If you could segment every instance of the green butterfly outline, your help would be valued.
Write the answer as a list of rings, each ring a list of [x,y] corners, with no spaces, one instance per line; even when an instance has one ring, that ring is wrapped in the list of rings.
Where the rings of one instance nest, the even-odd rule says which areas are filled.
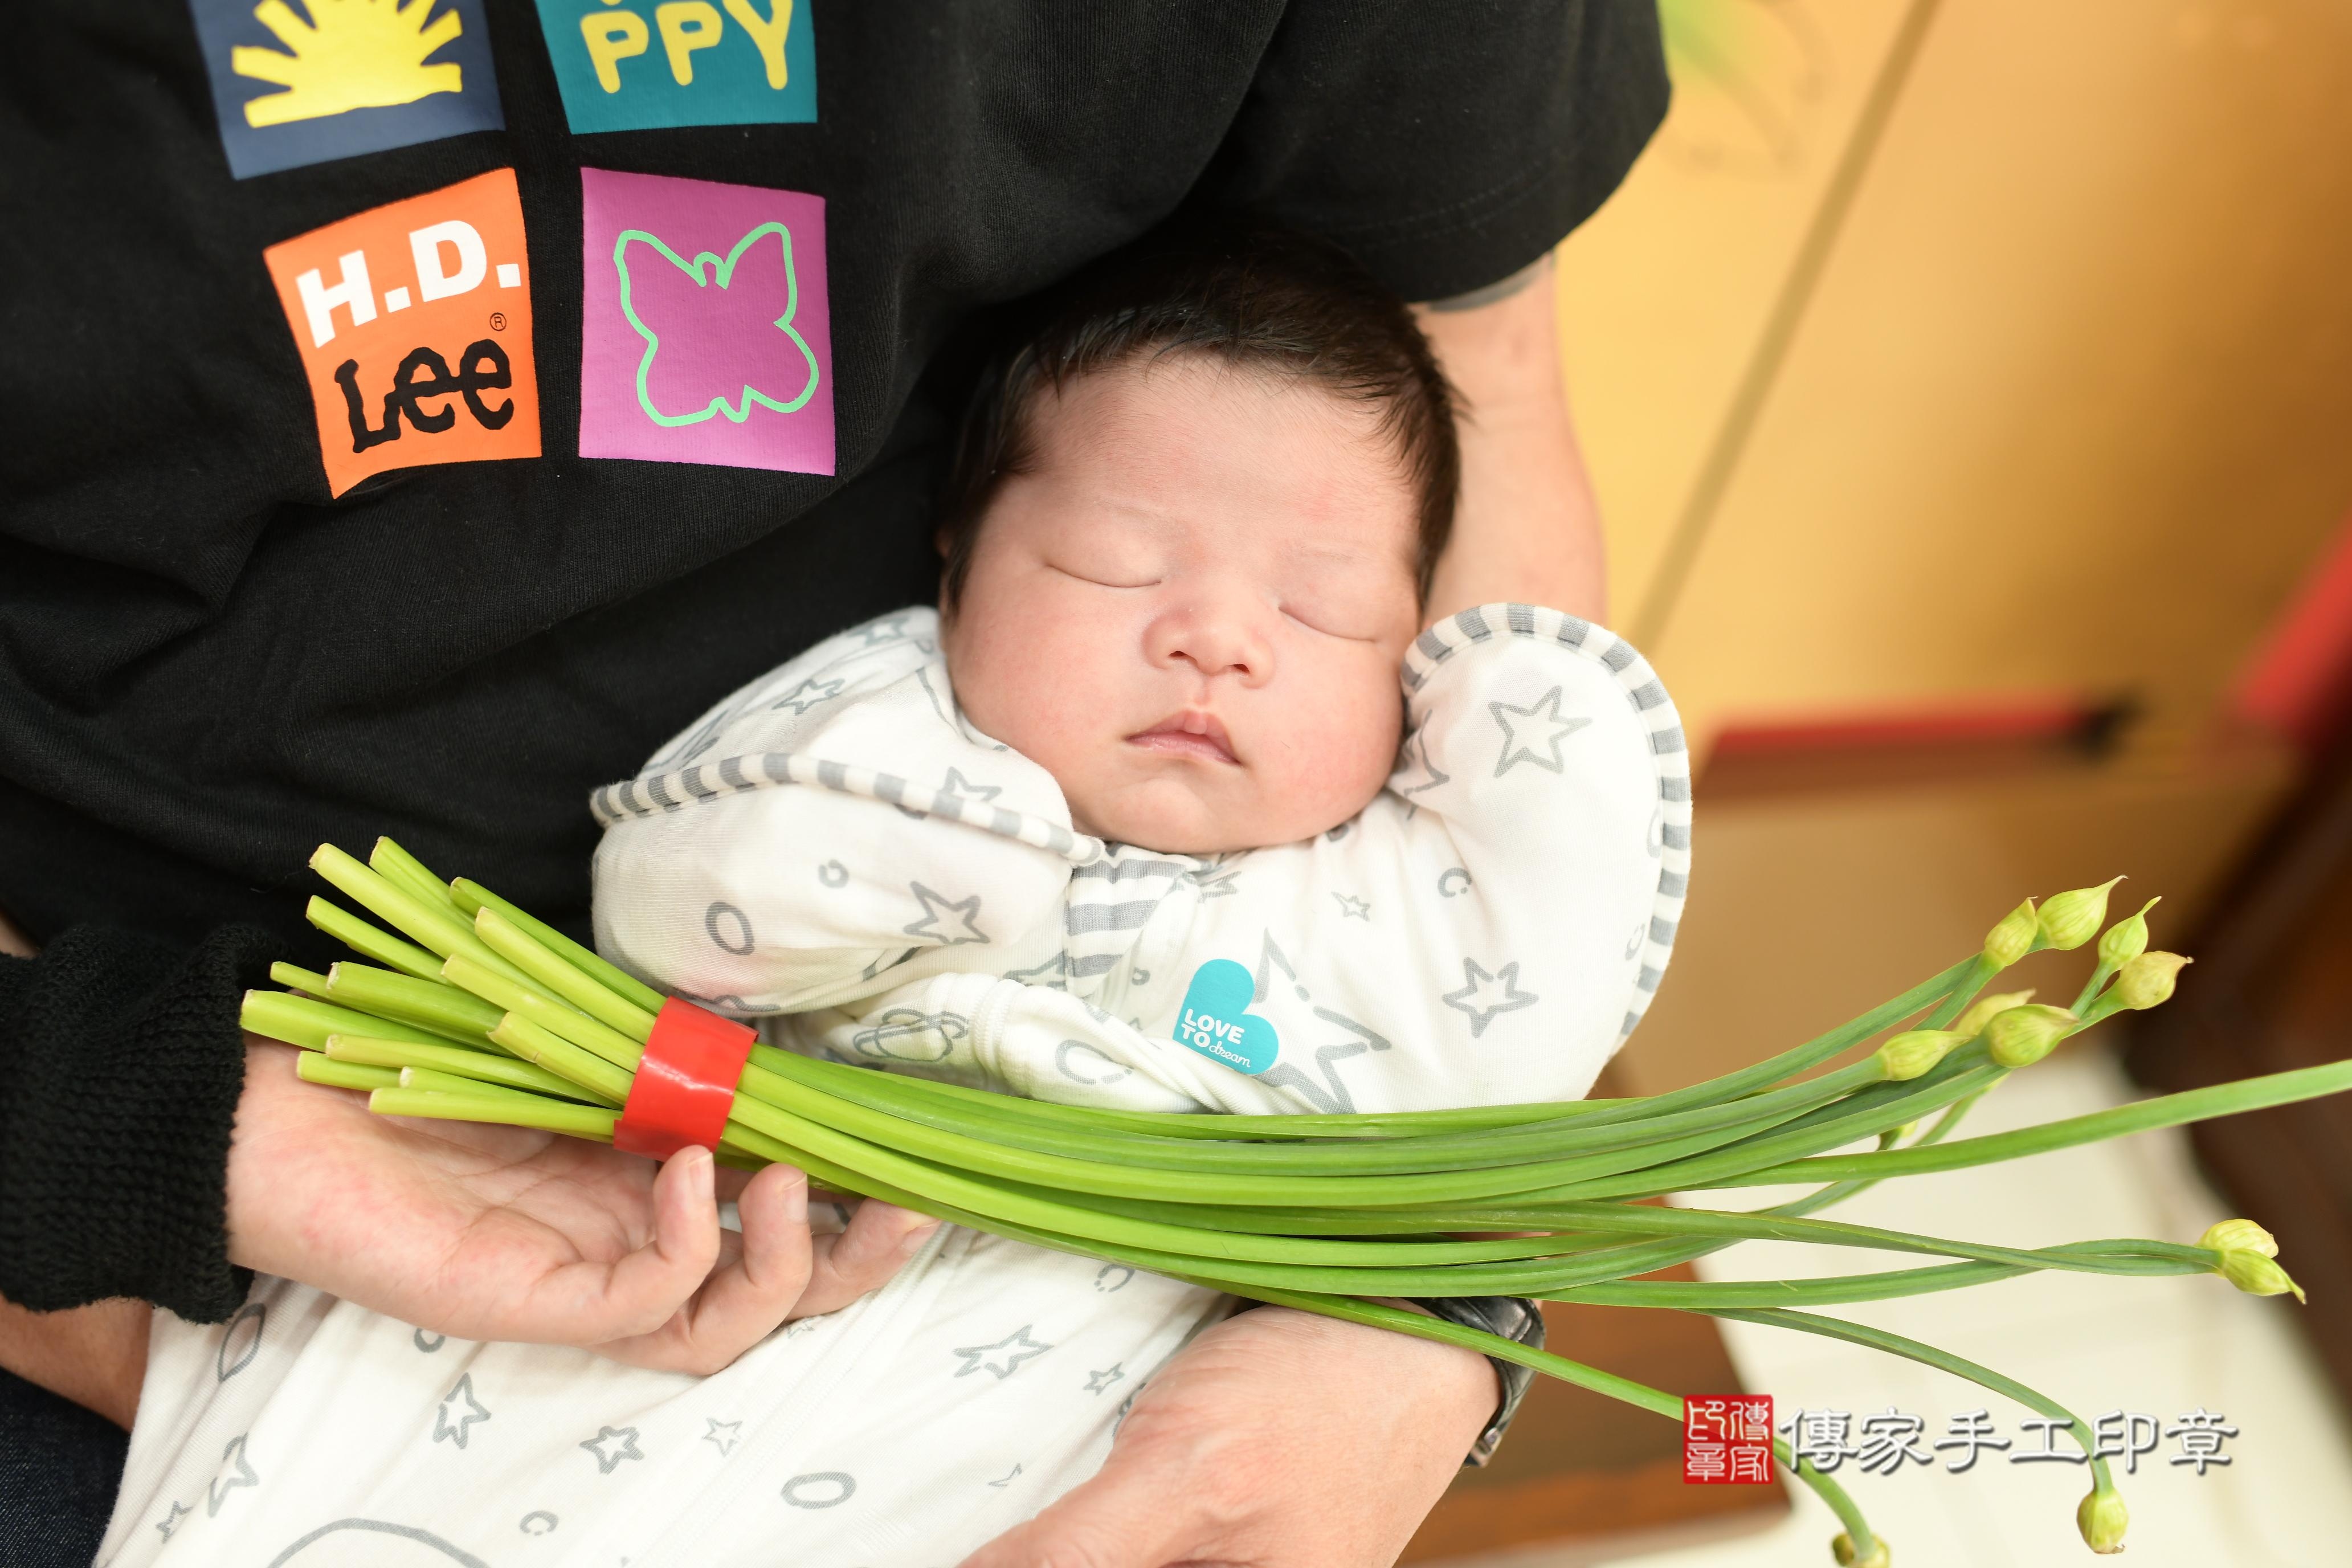
[[[771,222],[754,227],[738,241],[724,258],[709,251],[699,252],[689,263],[657,237],[642,229],[624,229],[617,237],[613,254],[619,280],[621,307],[630,325],[647,343],[635,372],[635,385],[638,403],[648,417],[662,427],[674,428],[702,423],[719,412],[738,426],[747,421],[753,403],[784,415],[803,408],[818,387],[819,371],[815,356],[807,342],[792,324],[797,310],[798,283],[792,255],[792,236],[784,224]],[[797,345],[808,363],[809,380],[803,391],[788,403],[779,403],[746,383],[740,405],[732,405],[723,394],[695,413],[672,416],[660,412],[651,398],[646,381],[661,343],[657,335],[640,320],[633,305],[633,284],[625,255],[631,241],[646,243],[702,287],[709,287],[708,267],[716,266],[719,288],[730,288],[734,267],[756,242],[771,233],[777,237],[782,247],[789,289],[786,310],[773,323]]]

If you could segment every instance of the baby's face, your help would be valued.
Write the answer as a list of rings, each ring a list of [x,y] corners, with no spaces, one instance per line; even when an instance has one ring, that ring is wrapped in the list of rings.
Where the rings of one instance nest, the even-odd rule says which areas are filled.
[[[1402,723],[1397,672],[1419,623],[1415,579],[1416,497],[1372,410],[1317,386],[1184,355],[1085,375],[1034,409],[1032,471],[1007,479],[981,525],[960,603],[942,634],[956,693],[973,725],[1045,766],[1061,785],[1078,828],[1109,839],[1167,851],[1206,853],[1299,840],[1348,820],[1376,795],[1391,767]]]

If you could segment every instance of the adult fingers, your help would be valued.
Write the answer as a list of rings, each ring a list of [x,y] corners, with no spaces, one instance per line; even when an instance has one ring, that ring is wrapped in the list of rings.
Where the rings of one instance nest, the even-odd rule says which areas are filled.
[[[713,1163],[709,1150],[692,1145],[668,1157],[654,1184],[655,1234],[648,1242],[613,1262],[579,1261],[558,1268],[541,1279],[516,1317],[520,1331],[504,1337],[590,1345],[655,1332],[688,1303],[718,1264],[721,1247],[713,1185]]]
[[[632,1363],[706,1375],[722,1369],[783,1322],[803,1292],[811,1274],[806,1180],[801,1171],[776,1164],[761,1172],[743,1188],[737,1200],[743,1237],[734,1257],[711,1274],[689,1304],[656,1331],[595,1347],[599,1353]]]
[[[808,1286],[791,1316],[810,1316],[835,1310],[886,1284],[940,1226],[936,1218],[869,1199],[859,1206],[844,1232],[814,1239],[813,1266]]]

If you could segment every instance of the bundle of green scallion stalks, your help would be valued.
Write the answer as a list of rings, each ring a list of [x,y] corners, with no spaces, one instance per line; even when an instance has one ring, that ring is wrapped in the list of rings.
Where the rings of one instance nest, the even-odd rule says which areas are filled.
[[[1884,1178],[1977,1166],[2143,1131],[2309,1099],[2352,1088],[2352,1059],[2160,1098],[1991,1136],[1947,1141],[1970,1105],[2071,1034],[2168,998],[2183,957],[2148,949],[2145,909],[2098,934],[2095,971],[2068,1009],[1981,992],[2028,952],[2084,946],[2105,921],[2109,884],[2023,904],[1991,929],[1980,952],[1820,1037],[1712,1081],[1647,1098],[1397,1112],[1267,1116],[1152,1113],[1042,1103],[754,1046],[716,1157],[741,1168],[787,1161],[825,1189],[877,1198],[983,1231],[1180,1278],[1236,1295],[1465,1346],[1680,1421],[1681,1398],[1553,1354],[1383,1303],[1386,1300],[1490,1294],[1693,1311],[1870,1345],[1968,1379],[2070,1426],[2095,1478],[2077,1521],[2094,1552],[2120,1551],[2127,1513],[2086,1422],[2049,1397],[1980,1364],[1811,1309],[1982,1284],[2043,1268],[2132,1277],[2215,1273],[2252,1294],[2297,1293],[2267,1232],[2245,1219],[2217,1224],[2194,1244],[2116,1238],[2022,1250],[1810,1217]],[[303,1047],[302,1078],[368,1092],[378,1113],[505,1124],[609,1142],[663,995],[475,882],[445,882],[386,838],[366,862],[323,845],[310,865],[383,927],[318,898],[308,918],[369,962],[272,971],[288,991],[248,993],[242,1021],[252,1033]],[[1747,1240],[1799,1241],[1938,1258],[1926,1267],[1769,1283],[1645,1281],[1638,1278]],[[1822,1496],[1845,1526],[1832,1546],[1840,1564],[1887,1564],[1888,1550],[1843,1489],[1776,1441],[1780,1463]],[[1641,1203],[1685,1191],[1812,1183],[1815,1191],[1761,1211]],[[1859,1060],[1803,1077],[1894,1029]],[[1874,1152],[1832,1152],[1874,1138]]]

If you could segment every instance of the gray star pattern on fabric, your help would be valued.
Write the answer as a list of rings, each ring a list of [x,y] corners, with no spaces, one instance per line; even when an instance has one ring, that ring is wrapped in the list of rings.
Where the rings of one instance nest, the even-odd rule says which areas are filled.
[[[992,1344],[954,1349],[953,1353],[966,1362],[953,1375],[959,1378],[984,1369],[1002,1380],[1011,1375],[1023,1363],[1044,1353],[1054,1347],[1050,1344],[1037,1342],[1029,1337],[1034,1324],[1025,1324]]]
[[[706,1417],[708,1429],[701,1439],[718,1447],[722,1456],[728,1455],[740,1440],[740,1421],[721,1422],[714,1418]]]
[[[1566,738],[1591,723],[1591,719],[1576,717],[1563,719],[1559,712],[1563,689],[1556,686],[1528,707],[1517,707],[1496,700],[1489,702],[1489,710],[1503,731],[1504,741],[1494,775],[1500,777],[1519,762],[1526,762],[1557,774],[1564,770],[1559,746]]]
[[[1066,952],[1057,952],[1031,968],[1004,971],[1003,978],[1026,984],[1042,985],[1059,990],[1066,990],[1066,979],[1069,962]]]
[[[1136,1277],[1136,1270],[1131,1267],[1116,1264],[1105,1264],[1098,1270],[1094,1280],[1094,1286],[1097,1290],[1106,1293],[1115,1292],[1123,1288]]]
[[[1202,901],[1236,894],[1238,890],[1236,880],[1239,867],[1224,868],[1201,868],[1186,874],[1197,889]]]
[[[229,1493],[237,1489],[257,1487],[260,1479],[246,1458],[247,1435],[241,1434],[230,1440],[224,1449],[220,1472],[208,1489],[207,1517],[216,1517]]]
[[[955,901],[919,882],[909,882],[910,889],[919,901],[923,916],[902,928],[904,934],[929,939],[943,946],[990,942],[990,939],[975,923],[982,906],[982,895],[975,894]],[[941,924],[943,916],[953,915],[960,919],[961,930]]]
[[[491,1418],[491,1413],[476,1399],[468,1373],[462,1376],[439,1405],[431,1441],[436,1443],[449,1439],[460,1449],[467,1447],[469,1426]],[[451,1419],[453,1408],[458,1409],[456,1420]]]
[[[165,1520],[158,1522],[155,1527],[165,1540],[170,1539],[183,1517],[193,1513],[193,1510],[174,1500],[171,1505],[170,1511]]]
[[[578,1446],[594,1455],[599,1464],[601,1474],[609,1474],[626,1459],[645,1459],[645,1454],[635,1446],[639,1431],[635,1426],[616,1429],[604,1425],[595,1438],[582,1441]],[[604,1446],[615,1438],[621,1439],[620,1446],[608,1451]]]
[[[1114,1384],[1124,1379],[1123,1363],[1115,1363],[1111,1367],[1092,1372],[1088,1375],[1086,1391],[1093,1394],[1099,1394]]]
[[[1422,775],[1418,781],[1391,784],[1395,793],[1406,798],[1433,789],[1450,782],[1450,775],[1438,769],[1429,758],[1423,731],[1417,729],[1406,740],[1402,747],[1396,773],[1402,773],[1410,767],[1417,766]]]
[[[413,1334],[413,1344],[418,1352],[428,1354],[436,1353],[446,1343],[446,1336],[437,1333],[428,1336],[424,1329],[416,1328]]]
[[[1342,919],[1355,918],[1370,921],[1370,906],[1368,901],[1360,898],[1334,891],[1333,896],[1340,907]]]
[[[996,1480],[986,1483],[990,1488],[1000,1489],[1009,1486],[1013,1480],[1023,1473],[1023,1465],[1016,1463],[1005,1476]]]
[[[903,638],[908,616],[896,616],[863,627],[861,647],[871,647]]]
[[[527,1514],[519,1522],[519,1531],[527,1535],[537,1536],[551,1533],[560,1525],[559,1516],[541,1509]]]
[[[796,715],[805,714],[814,707],[838,696],[846,685],[845,680],[838,679],[824,680],[812,677],[803,680],[771,705],[772,712],[788,709]]]
[[[977,784],[966,779],[959,770],[951,767],[947,772],[940,793],[952,798],[987,802],[994,800],[1002,792],[1002,786],[992,784]]]
[[[1472,959],[1464,958],[1465,987],[1443,994],[1443,1004],[1468,1016],[1474,1039],[1482,1036],[1485,1028],[1496,1015],[1533,1005],[1538,999],[1538,994],[1518,990],[1516,984],[1519,966],[1516,961],[1491,973]]]

